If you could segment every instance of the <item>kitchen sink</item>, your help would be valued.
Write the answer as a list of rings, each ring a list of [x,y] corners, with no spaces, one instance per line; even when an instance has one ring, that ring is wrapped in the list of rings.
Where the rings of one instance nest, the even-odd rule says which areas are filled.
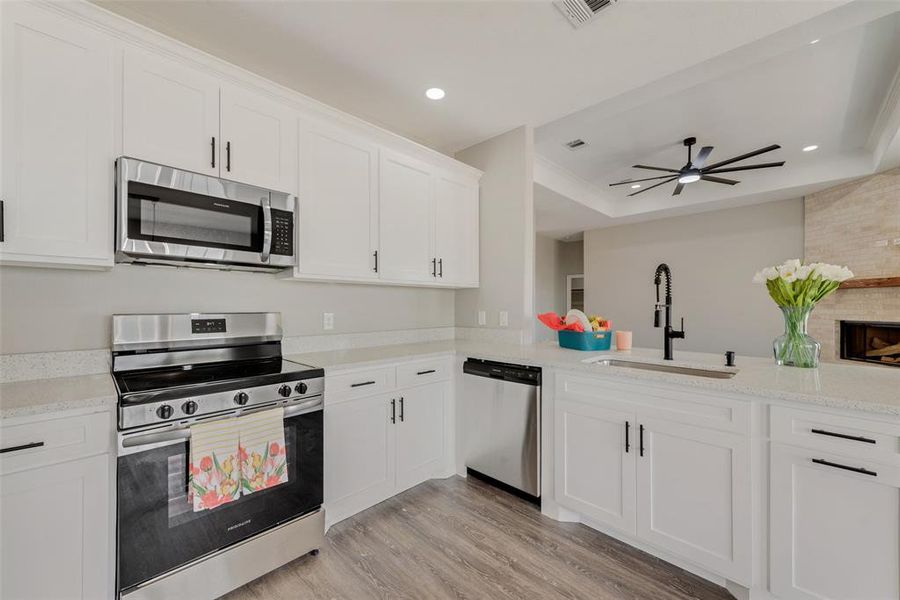
[[[735,376],[738,371],[707,369],[670,365],[613,359],[602,359],[595,362],[596,365],[636,369],[701,377],[720,379],[729,379]]]

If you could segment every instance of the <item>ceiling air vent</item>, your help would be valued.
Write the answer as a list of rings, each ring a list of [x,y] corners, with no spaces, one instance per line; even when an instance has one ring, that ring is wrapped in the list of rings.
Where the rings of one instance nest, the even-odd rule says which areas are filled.
[[[580,139],[575,139],[565,143],[564,145],[571,150],[576,150],[581,148],[587,145],[585,141],[579,138]]]
[[[555,0],[554,3],[575,28],[579,28],[590,21],[602,10],[615,3],[618,0]]]

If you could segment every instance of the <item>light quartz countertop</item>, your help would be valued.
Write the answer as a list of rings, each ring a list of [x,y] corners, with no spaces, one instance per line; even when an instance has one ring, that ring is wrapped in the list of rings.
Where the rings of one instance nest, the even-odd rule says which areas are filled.
[[[724,370],[724,356],[675,350],[676,361],[663,361],[661,351],[654,349],[636,349],[626,352],[581,352],[561,348],[553,342],[521,345],[464,340],[439,341],[287,355],[287,359],[324,368],[328,371],[379,365],[406,359],[455,355],[645,381],[685,385],[710,390],[849,410],[900,418],[900,369],[884,367],[838,363],[822,363],[817,370],[776,366],[771,359],[737,356],[737,375],[730,379],[715,379],[685,375],[597,365],[585,361],[604,357],[672,365]],[[33,380],[0,384],[0,419],[34,415],[95,407],[115,408],[116,392],[111,378],[107,373]]]
[[[4,419],[54,413],[89,408],[99,408],[114,409],[118,400],[112,377],[107,374],[93,374],[89,375],[52,378],[6,383],[0,384],[0,419]]]
[[[724,355],[679,351],[675,350],[675,361],[663,361],[661,350],[640,348],[629,351],[583,352],[561,348],[554,342],[519,345],[463,340],[442,341],[291,355],[286,358],[331,370],[375,365],[405,358],[455,354],[476,358],[618,377],[634,380],[681,384],[705,389],[877,414],[900,417],[900,368],[838,363],[821,363],[817,370],[777,366],[772,359],[738,356],[736,360],[737,375],[730,379],[718,379],[591,364],[590,359],[611,358],[680,366],[727,370],[724,366]]]

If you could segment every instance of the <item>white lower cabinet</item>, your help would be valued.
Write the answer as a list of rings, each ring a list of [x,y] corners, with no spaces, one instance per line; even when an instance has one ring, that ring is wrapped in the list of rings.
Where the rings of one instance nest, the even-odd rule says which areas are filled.
[[[900,597],[900,466],[882,464],[863,459],[773,443],[771,449],[770,586],[775,597],[785,600],[895,600]]]
[[[0,529],[2,536],[0,547],[0,597],[11,600],[88,599],[112,598],[112,554],[110,550],[111,515],[110,508],[110,458],[108,453],[56,464],[7,473],[0,477]]]
[[[586,517],[590,521],[610,527],[728,579],[748,584],[751,576],[751,497],[749,435],[690,425],[681,422],[693,411],[703,410],[703,406],[669,400],[664,403],[658,398],[642,398],[639,387],[624,392],[579,379],[567,380],[563,374],[557,387],[554,415],[555,441],[555,502]],[[667,411],[672,413],[672,420],[658,416]]]
[[[415,485],[439,475],[444,469],[448,453],[446,447],[446,431],[450,384],[445,381],[427,384],[364,397],[345,397],[334,403],[326,403],[324,415],[325,445],[324,501],[328,524],[336,523]],[[338,375],[334,378],[345,378],[349,375]]]

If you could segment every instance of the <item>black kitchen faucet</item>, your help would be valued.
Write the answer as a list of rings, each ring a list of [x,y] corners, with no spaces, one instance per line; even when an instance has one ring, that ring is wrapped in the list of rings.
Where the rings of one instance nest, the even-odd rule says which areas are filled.
[[[654,327],[660,327],[661,315],[661,310],[665,308],[664,345],[664,360],[673,360],[673,339],[682,339],[685,337],[684,324],[684,318],[681,319],[681,330],[677,331],[673,329],[671,322],[672,296],[672,279],[671,272],[667,264],[663,263],[658,265],[655,272],[654,281],[656,288],[656,302],[654,316]],[[660,287],[662,274],[666,279],[665,299],[664,303],[660,303]]]

